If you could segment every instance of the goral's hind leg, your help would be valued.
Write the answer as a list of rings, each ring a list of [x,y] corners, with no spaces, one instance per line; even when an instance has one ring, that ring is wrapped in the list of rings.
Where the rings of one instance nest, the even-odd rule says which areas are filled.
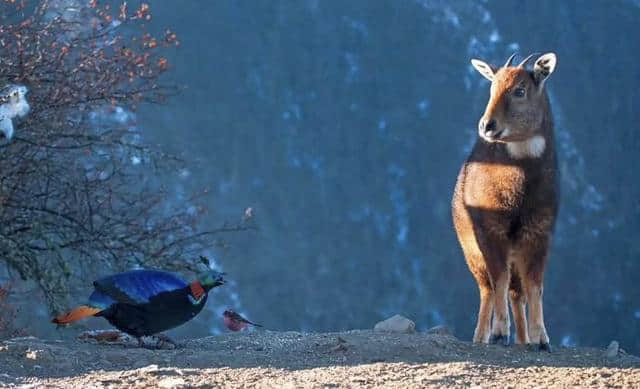
[[[521,280],[516,267],[512,266],[510,289],[510,304],[516,331],[515,343],[523,345],[530,343],[529,340],[528,329],[526,319],[526,297],[522,288]]]

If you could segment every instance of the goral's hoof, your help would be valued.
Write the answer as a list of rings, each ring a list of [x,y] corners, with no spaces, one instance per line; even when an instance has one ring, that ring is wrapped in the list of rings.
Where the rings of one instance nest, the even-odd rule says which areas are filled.
[[[550,353],[552,352],[552,348],[550,344],[548,343],[542,343],[542,342],[538,344],[529,344],[527,348],[531,351],[539,352],[542,351],[546,351]]]
[[[497,344],[505,346],[509,346],[509,335],[497,335],[493,334],[495,335],[491,335],[489,340],[489,344]]]

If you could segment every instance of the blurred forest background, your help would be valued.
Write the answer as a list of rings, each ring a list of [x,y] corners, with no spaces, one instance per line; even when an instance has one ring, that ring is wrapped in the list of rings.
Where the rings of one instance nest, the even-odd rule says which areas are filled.
[[[640,2],[633,1],[562,3],[550,0],[515,2],[420,0],[384,1],[357,0],[243,1],[151,1],[154,19],[146,28],[160,35],[168,26],[179,34],[180,46],[166,55],[172,67],[164,78],[187,89],[163,105],[141,105],[134,114],[143,141],[184,160],[184,167],[171,176],[161,178],[169,188],[171,205],[184,207],[189,194],[206,188],[204,228],[215,228],[225,221],[238,221],[246,208],[251,206],[258,229],[225,235],[225,243],[203,250],[234,282],[213,293],[208,312],[177,331],[186,337],[221,331],[220,310],[230,306],[270,329],[316,331],[369,328],[378,321],[398,312],[416,321],[418,330],[445,323],[462,339],[471,339],[478,305],[478,291],[465,263],[451,226],[450,201],[457,172],[476,137],[476,125],[488,98],[488,82],[473,70],[468,60],[475,57],[501,65],[510,54],[554,51],[559,64],[547,84],[552,102],[562,175],[561,208],[545,282],[545,317],[552,344],[602,346],[615,338],[627,352],[640,353],[640,238],[640,187],[636,168],[640,160],[639,109]],[[17,317],[48,316],[47,308],[24,303]],[[12,297],[15,305],[38,294],[18,285]],[[30,332],[60,337],[64,332],[31,324]],[[89,282],[69,302],[76,302],[89,292]],[[104,325],[98,318],[85,325],[94,328]],[[100,275],[82,273],[86,281]]]

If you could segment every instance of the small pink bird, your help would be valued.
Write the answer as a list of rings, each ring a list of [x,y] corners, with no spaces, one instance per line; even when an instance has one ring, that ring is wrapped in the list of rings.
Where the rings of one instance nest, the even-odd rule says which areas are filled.
[[[223,314],[223,320],[226,327],[230,330],[235,332],[243,330],[248,327],[249,324],[258,327],[262,327],[261,325],[251,322],[243,317],[239,314],[232,310],[225,310]]]

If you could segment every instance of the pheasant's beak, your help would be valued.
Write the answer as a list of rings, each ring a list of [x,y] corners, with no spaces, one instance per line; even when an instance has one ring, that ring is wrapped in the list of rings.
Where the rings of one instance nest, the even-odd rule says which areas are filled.
[[[220,273],[217,277],[214,283],[214,287],[216,287],[225,284],[226,281],[223,276],[227,274],[225,273]]]

